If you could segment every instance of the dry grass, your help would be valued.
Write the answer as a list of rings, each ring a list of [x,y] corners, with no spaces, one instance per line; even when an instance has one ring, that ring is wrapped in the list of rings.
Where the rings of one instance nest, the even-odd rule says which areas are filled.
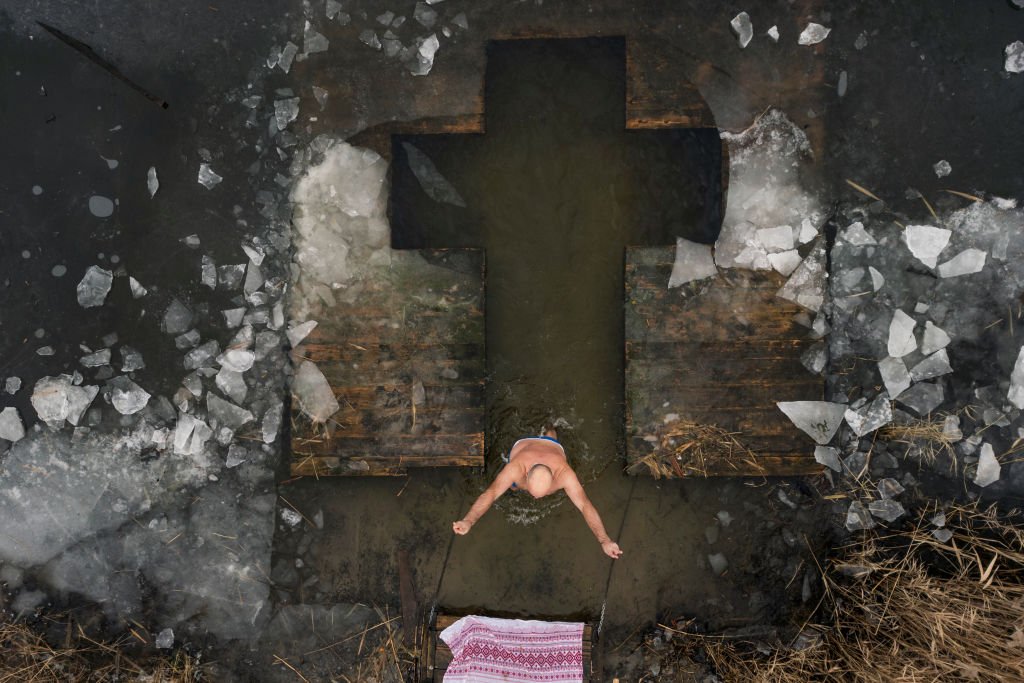
[[[954,443],[943,431],[946,414],[917,419],[907,424],[898,425],[891,424],[878,430],[878,436],[884,439],[908,445],[906,455],[918,458],[925,465],[931,467],[941,455],[947,457],[951,463],[951,467],[955,467],[955,454],[953,448]]]
[[[149,683],[183,683],[199,680],[201,672],[196,662],[190,655],[180,650],[169,656],[128,656],[125,646],[137,639],[144,642],[145,636],[130,633],[112,642],[103,642],[89,638],[82,629],[68,620],[63,627],[65,635],[62,643],[55,644],[23,622],[12,623],[4,619],[0,625],[0,683],[45,682],[134,680]]]
[[[408,644],[404,643],[402,628],[396,623],[397,617],[391,618],[386,607],[383,613],[377,608],[378,615],[383,619],[380,623],[363,631],[357,654],[359,658],[355,668],[353,681],[367,681],[372,679],[380,683],[402,683],[414,672],[416,662],[415,643]],[[372,645],[367,645],[365,635],[371,629],[379,629]]]
[[[748,645],[705,638],[704,649],[726,681],[804,681],[811,680],[876,682],[903,681],[971,680],[990,681],[1024,680],[1024,536],[1017,511],[1001,514],[993,507],[983,510],[971,505],[946,510],[947,527],[954,535],[945,545],[932,536],[927,511],[914,528],[884,536],[871,536],[847,548],[824,576],[825,590],[813,628],[819,641],[803,649],[781,647],[768,656],[756,655]],[[841,565],[857,567],[862,576],[851,580],[835,569]]]
[[[647,467],[654,478],[690,477],[728,474],[730,470],[737,470],[737,462],[741,461],[757,471],[761,469],[753,453],[736,438],[738,433],[727,431],[715,425],[700,424],[682,420],[670,423],[659,435],[659,440],[653,452],[630,463],[628,469]]]

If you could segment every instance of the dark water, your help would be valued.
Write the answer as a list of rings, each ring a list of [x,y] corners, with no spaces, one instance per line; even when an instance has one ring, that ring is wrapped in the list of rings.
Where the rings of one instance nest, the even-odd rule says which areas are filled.
[[[629,131],[625,129],[625,57],[622,39],[496,41],[489,46],[485,88],[486,134],[395,136],[391,204],[393,245],[398,248],[481,247],[486,249],[486,337],[488,364],[488,468],[491,475],[500,467],[499,457],[519,437],[536,434],[545,423],[556,423],[582,481],[591,480],[608,466],[620,466],[623,449],[623,268],[625,247],[675,244],[676,235],[708,243],[716,237],[721,215],[721,148],[717,130]],[[432,201],[411,172],[403,141],[425,153],[465,200],[466,207]],[[498,503],[511,517],[531,521],[559,500],[534,501],[507,496]]]

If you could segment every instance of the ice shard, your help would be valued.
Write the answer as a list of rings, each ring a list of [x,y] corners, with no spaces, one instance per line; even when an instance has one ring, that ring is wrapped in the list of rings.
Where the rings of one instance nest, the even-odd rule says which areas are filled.
[[[876,523],[863,504],[858,501],[852,501],[848,509],[845,524],[847,530],[852,531],[868,529],[875,527]]]
[[[796,401],[792,402],[778,402],[776,406],[799,428],[810,436],[819,444],[824,445],[829,442],[843,420],[846,406],[842,404],[820,401]]]
[[[317,321],[311,320],[295,325],[286,331],[287,337],[292,348],[297,347],[314,328],[318,325]]]
[[[986,261],[987,253],[981,250],[974,248],[968,248],[947,261],[938,266],[938,273],[940,277],[945,278],[955,277],[980,272],[984,267]]]
[[[76,289],[78,303],[84,308],[98,307],[102,305],[111,288],[113,280],[112,272],[94,265],[89,267]]]
[[[945,331],[935,325],[930,321],[926,321],[923,338],[921,346],[921,352],[926,355],[930,355],[939,350],[947,346],[951,340]]]
[[[887,347],[890,357],[900,358],[914,351],[918,347],[914,334],[914,329],[916,325],[916,321],[900,309],[897,308],[890,323]]]
[[[306,54],[311,54],[326,51],[329,46],[329,41],[324,35],[316,31],[307,20],[304,27],[304,38],[303,49]]]
[[[1009,73],[1020,73],[1024,72],[1024,42],[1018,40],[1005,47],[1004,52],[1005,56],[1004,69]]]
[[[908,248],[915,257],[930,268],[935,268],[939,255],[947,245],[951,234],[951,230],[925,225],[907,225],[903,234],[903,238]]]
[[[846,421],[857,436],[863,436],[891,422],[893,417],[888,393],[883,392],[870,403],[859,410],[847,409],[844,415]]]
[[[1024,409],[1024,345],[1020,348],[1010,379],[1010,385],[1007,398],[1011,403],[1019,409]]]
[[[789,300],[813,311],[818,312],[824,299],[825,257],[823,244],[819,241],[777,294],[781,298]]]
[[[16,442],[23,438],[25,434],[24,426],[16,407],[5,407],[0,413],[0,439],[6,440],[12,442]]]
[[[148,169],[147,176],[147,188],[152,199],[154,197],[159,188],[159,182],[156,169],[152,166]]]
[[[315,364],[308,361],[303,361],[296,372],[293,381],[292,392],[298,400],[301,410],[315,422],[326,422],[328,418],[341,408],[335,398],[330,386],[323,374]]]
[[[825,40],[832,29],[816,23],[810,22],[801,33],[798,39],[798,45],[811,45],[819,43]]]
[[[112,388],[111,403],[118,412],[124,415],[129,415],[139,412],[147,405],[151,395],[134,382],[124,376],[113,379],[109,384]]]
[[[875,500],[870,502],[868,506],[869,512],[874,516],[891,523],[895,521],[906,513],[903,507],[897,500],[890,499]]]
[[[986,487],[995,482],[1000,478],[1001,467],[994,454],[992,446],[987,442],[982,444],[977,466],[974,483],[980,487]]]
[[[885,278],[878,270],[869,265],[868,269],[872,282],[872,287],[875,292],[879,291],[885,283]]]
[[[447,203],[464,208],[466,204],[455,188],[440,172],[430,158],[420,150],[407,142],[403,142],[402,146],[406,153],[409,166],[421,187],[432,200],[442,203]]]
[[[732,29],[736,34],[740,48],[745,48],[751,41],[753,34],[753,27],[749,16],[747,12],[740,12],[731,20],[730,25]]]
[[[862,222],[856,221],[845,228],[839,236],[847,243],[854,246],[865,246],[878,244],[875,239],[864,227]]]
[[[668,284],[669,288],[677,287],[688,282],[715,276],[717,272],[710,245],[700,244],[677,236],[676,243],[675,260]]]
[[[842,468],[838,456],[838,449],[826,446],[816,446],[814,452],[814,458],[818,463],[828,467],[834,471],[841,472]]]
[[[897,400],[915,412],[918,416],[923,417],[929,414],[939,406],[944,401],[944,391],[941,385],[928,382],[920,382],[899,396]]]
[[[950,163],[946,160],[943,159],[933,165],[933,170],[938,178],[942,178],[948,176],[952,170]]]
[[[210,190],[224,179],[219,175],[206,163],[201,163],[198,174],[198,183]]]
[[[952,372],[947,353],[945,349],[941,349],[928,356],[916,365],[910,370],[910,374],[913,381],[916,382],[941,376]]]

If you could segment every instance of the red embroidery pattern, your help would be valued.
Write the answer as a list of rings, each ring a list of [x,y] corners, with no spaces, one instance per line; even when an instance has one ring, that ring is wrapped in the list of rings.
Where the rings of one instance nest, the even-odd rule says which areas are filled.
[[[453,659],[444,676],[446,683],[497,681],[507,681],[528,683],[582,681],[583,670],[582,643],[583,625],[578,623],[501,620],[478,617],[466,617],[444,631],[441,636],[452,650]]]

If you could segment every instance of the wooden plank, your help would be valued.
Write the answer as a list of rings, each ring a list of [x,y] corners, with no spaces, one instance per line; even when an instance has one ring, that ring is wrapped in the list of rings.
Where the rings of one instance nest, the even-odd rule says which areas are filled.
[[[379,342],[366,346],[360,345],[344,340],[333,341],[302,345],[303,355],[310,360],[319,363],[339,362],[344,363],[368,363],[405,360],[420,362],[434,360],[484,360],[484,345],[480,343],[448,343],[430,344],[417,342],[411,343],[383,343]]]
[[[652,130],[672,128],[716,127],[711,110],[695,86],[677,78],[664,78],[668,74],[678,72],[678,54],[666,54],[661,42],[629,39],[626,44],[626,128]]]
[[[484,424],[478,406],[450,407],[442,407],[417,409],[414,417],[411,410],[397,409],[386,411],[372,411],[368,410],[350,413],[340,417],[334,416],[339,425],[335,432],[335,438],[348,438],[396,435],[421,436],[455,436],[484,431]]]
[[[777,400],[822,400],[823,379],[808,372],[799,361],[802,354],[815,343],[793,317],[804,309],[775,296],[785,279],[777,274],[733,269],[720,271],[720,276],[669,291],[667,283],[674,261],[674,248],[628,249],[626,263],[626,351],[627,457],[630,463],[653,452],[659,458],[669,457],[674,446],[660,435],[683,422],[712,425],[734,434],[744,448],[705,464],[703,473],[709,476],[785,476],[820,472],[820,466],[812,459],[813,445],[776,407]]]
[[[329,384],[333,386],[364,385],[403,385],[410,386],[418,381],[425,384],[445,384],[461,385],[482,382],[487,371],[484,360],[469,361],[461,360],[394,360],[364,363],[335,362],[322,364],[321,369]]]

